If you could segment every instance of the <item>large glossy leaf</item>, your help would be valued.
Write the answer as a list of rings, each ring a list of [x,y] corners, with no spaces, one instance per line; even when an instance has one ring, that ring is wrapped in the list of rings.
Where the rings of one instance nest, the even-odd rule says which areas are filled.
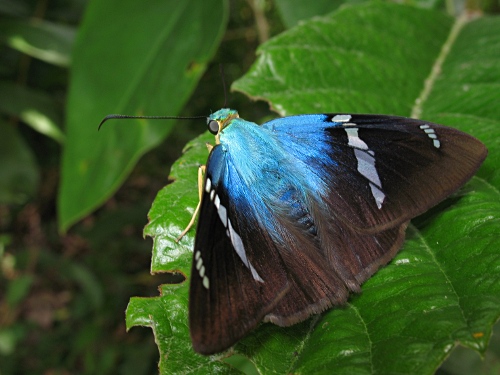
[[[0,37],[11,47],[21,52],[49,63],[61,66],[68,66],[70,62],[70,56],[75,34],[75,30],[71,27],[66,25],[52,23],[47,21],[39,20],[28,21],[21,19],[2,19],[0,22]]]
[[[0,102],[0,111],[11,116],[17,116],[34,129],[39,132],[50,137],[58,142],[63,143],[64,139],[64,135],[60,129],[61,119],[56,102],[46,93],[18,85],[7,82],[0,82],[0,96],[2,99]]]
[[[389,4],[374,6],[370,5],[345,8],[335,13],[335,17],[328,17],[305,23],[271,40],[259,49],[260,57],[245,77],[234,83],[234,88],[243,91],[257,99],[266,98],[277,112],[283,115],[312,112],[333,112],[376,113],[410,115],[413,106],[423,87],[424,82],[450,31],[453,20],[439,13],[407,7],[395,7]],[[376,13],[384,8],[397,10],[397,18]],[[410,72],[402,67],[412,67]],[[349,18],[341,17],[348,14]]]
[[[407,232],[407,241],[395,259],[363,285],[363,293],[352,297],[346,307],[332,310],[287,329],[265,323],[232,349],[248,357],[262,374],[331,374],[333,370],[341,374],[432,374],[457,343],[484,353],[491,334],[492,325],[500,315],[500,260],[499,245],[500,183],[497,170],[500,152],[500,106],[491,105],[500,92],[500,23],[498,18],[480,18],[474,21],[454,20],[436,12],[389,4],[368,4],[341,9],[333,15],[309,21],[271,40],[260,48],[258,60],[247,75],[233,85],[254,98],[264,98],[282,114],[321,112],[372,112],[405,115],[420,113],[423,117],[468,131],[484,141],[491,152],[482,169],[464,188],[431,211],[413,221]],[[204,144],[211,135],[205,134],[189,144],[184,155],[172,168],[173,183],[160,192],[150,212],[150,223],[144,232],[154,238],[152,271],[177,271],[189,278],[194,234],[193,230],[178,244],[174,240],[188,222],[197,203],[197,167],[206,160],[207,153]],[[189,373],[205,373],[228,353],[209,357],[198,356],[190,349],[187,322],[187,282],[172,287],[163,286],[159,297],[148,299],[132,299],[127,311],[127,326],[141,325],[153,327],[160,350],[160,373],[183,373],[182,364],[196,363]]]
[[[151,123],[144,121],[129,121],[125,124],[109,123],[97,134],[97,126],[104,116],[111,113],[140,114],[155,115],[159,114],[176,115],[189,96],[215,50],[225,28],[227,8],[226,1],[210,0],[200,2],[195,0],[179,1],[151,1],[146,4],[133,0],[104,0],[90,2],[76,41],[73,57],[67,119],[67,142],[64,151],[59,206],[60,228],[63,230],[98,206],[119,187],[139,157],[154,146],[160,143],[170,130],[173,122]]]

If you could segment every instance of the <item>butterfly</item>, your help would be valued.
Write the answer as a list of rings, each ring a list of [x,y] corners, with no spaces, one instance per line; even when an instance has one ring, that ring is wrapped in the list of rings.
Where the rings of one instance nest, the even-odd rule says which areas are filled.
[[[408,221],[432,207],[457,190],[473,176],[487,155],[487,149],[480,141],[458,130],[429,122],[396,116],[351,114],[309,114],[279,118],[260,125],[241,119],[234,109],[222,109],[207,117],[208,130],[215,135],[215,145],[211,148],[200,189],[201,203],[194,248],[189,296],[189,323],[193,348],[200,354],[212,354],[226,350],[263,322],[271,322],[280,326],[292,325],[335,306],[344,304],[351,293],[359,293],[363,282],[391,260],[402,246]]]

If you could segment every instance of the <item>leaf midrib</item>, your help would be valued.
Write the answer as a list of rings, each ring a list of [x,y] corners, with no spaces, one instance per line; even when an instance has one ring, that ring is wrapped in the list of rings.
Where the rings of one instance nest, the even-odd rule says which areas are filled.
[[[422,91],[415,101],[410,117],[419,119],[422,113],[422,107],[427,101],[437,79],[441,73],[443,64],[448,56],[460,33],[464,27],[468,22],[466,15],[464,14],[456,19],[451,29],[447,39],[443,45],[431,69],[429,76],[425,79]]]

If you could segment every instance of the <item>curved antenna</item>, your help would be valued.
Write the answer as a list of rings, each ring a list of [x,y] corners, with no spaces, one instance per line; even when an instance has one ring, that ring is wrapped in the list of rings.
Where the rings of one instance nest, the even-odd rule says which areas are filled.
[[[139,116],[127,115],[115,114],[111,114],[106,116],[105,116],[98,126],[98,131],[99,131],[102,125],[107,121],[113,119],[163,119],[167,120],[176,119],[202,119],[200,118],[206,119],[206,116],[194,116],[190,117],[174,116]]]

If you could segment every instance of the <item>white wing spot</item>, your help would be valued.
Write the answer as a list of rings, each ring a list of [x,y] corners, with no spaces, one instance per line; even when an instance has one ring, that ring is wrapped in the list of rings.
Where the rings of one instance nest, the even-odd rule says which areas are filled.
[[[210,178],[207,177],[206,181],[205,190],[208,194],[211,190],[211,182]]]
[[[440,148],[440,141],[439,141],[434,129],[429,126],[428,124],[425,124],[420,126],[420,129],[424,130],[424,131],[427,135],[433,142],[434,147],[436,148]]]
[[[209,289],[209,280],[205,275],[203,278],[203,286],[207,289]]]
[[[226,226],[227,228],[227,209],[220,203],[220,199],[218,195],[215,195],[214,205],[216,206],[219,217],[225,228]]]
[[[375,199],[378,209],[381,209],[383,203],[385,198],[385,194],[376,186],[372,183],[370,183],[370,186],[372,194]]]
[[[257,281],[264,282],[257,272],[247,259],[246,252],[240,236],[236,232],[233,227],[230,218],[228,221],[229,238],[230,237],[232,244],[238,255],[247,268],[251,271],[253,278]]]
[[[207,289],[209,288],[209,280],[205,275],[206,268],[203,264],[203,261],[201,257],[201,253],[202,252],[198,251],[195,254],[194,259],[195,257],[196,263],[195,268],[199,271],[199,275],[202,279],[203,286]]]
[[[358,149],[366,150],[370,150],[369,149],[366,143],[359,138],[358,133],[358,129],[356,128],[345,128],[348,138],[348,145],[354,147]]]
[[[264,281],[259,275],[253,266],[249,263],[250,270],[254,279],[257,281],[264,283]]]
[[[351,115],[347,115],[343,114],[345,115],[336,115],[330,120],[333,122],[348,122],[352,117]]]
[[[227,228],[227,211],[225,207],[223,205],[219,204],[218,211],[219,216],[225,228],[226,226]]]
[[[254,279],[260,282],[264,282],[255,269],[250,263],[247,258],[245,249],[243,243],[239,234],[235,231],[227,214],[227,210],[225,206],[221,204],[219,196],[211,189],[210,194],[211,200],[213,200],[220,219],[226,229],[226,233],[238,255],[244,264],[251,272]],[[202,261],[200,252],[198,250],[195,255],[196,264],[196,268],[203,279],[203,284],[208,290],[209,281],[205,274],[205,268]]]
[[[372,195],[378,208],[380,210],[385,199],[385,195],[381,188],[381,181],[375,166],[375,152],[369,149],[368,145],[362,140],[360,138],[358,134],[358,128],[344,128],[348,137],[348,145],[354,148],[354,154],[357,160],[357,169],[359,173],[369,180],[369,184]]]
[[[375,167],[375,160],[374,156],[366,152],[356,149],[355,148],[354,152],[358,162],[358,171],[364,176],[371,182],[377,186],[381,186],[381,182]]]

